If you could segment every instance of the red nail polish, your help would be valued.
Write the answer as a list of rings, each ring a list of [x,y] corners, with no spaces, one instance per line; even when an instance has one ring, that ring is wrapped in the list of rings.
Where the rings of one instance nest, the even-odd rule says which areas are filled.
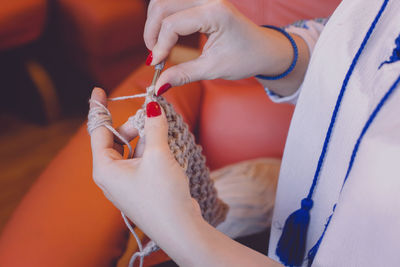
[[[148,103],[146,109],[147,117],[156,117],[160,115],[161,115],[161,109],[160,105],[156,102],[153,101]]]
[[[151,50],[150,53],[147,58],[146,61],[146,65],[148,65],[148,66],[152,63],[153,59],[153,55]]]
[[[157,96],[163,95],[162,94],[164,93],[172,87],[170,83],[167,83],[163,85],[158,89]]]

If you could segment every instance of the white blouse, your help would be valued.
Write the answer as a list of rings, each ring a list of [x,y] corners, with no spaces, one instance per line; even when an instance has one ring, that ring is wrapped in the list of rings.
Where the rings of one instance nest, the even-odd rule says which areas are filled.
[[[391,97],[384,106],[367,132],[362,142],[352,170],[342,192],[340,192],[354,146],[367,120],[379,101],[400,75],[400,61],[395,61],[379,67],[383,62],[388,61],[396,48],[395,40],[400,36],[400,0],[390,0],[365,48],[351,77],[341,105],[328,149],[313,198],[314,202],[307,238],[306,253],[313,247],[321,235],[334,204],[338,203],[330,224],[321,244],[312,266],[400,266],[400,87]],[[317,24],[309,24],[301,28],[290,27],[288,31],[298,34],[304,38],[313,52],[304,82],[296,94],[288,98],[271,97],[276,101],[297,102],[286,144],[279,180],[269,248],[269,256],[278,261],[275,251],[286,218],[294,211],[300,208],[300,202],[308,194],[334,107],[345,76],[353,59],[374,19],[383,4],[383,0],[344,0],[336,10],[325,27]]]

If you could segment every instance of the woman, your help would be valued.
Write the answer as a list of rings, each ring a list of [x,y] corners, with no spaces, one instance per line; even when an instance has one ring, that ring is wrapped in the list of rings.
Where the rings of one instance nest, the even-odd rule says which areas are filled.
[[[287,28],[285,32],[275,28],[258,27],[245,17],[226,1],[154,0],[150,2],[144,36],[147,47],[152,51],[147,62],[153,66],[165,59],[180,35],[187,35],[199,31],[208,35],[208,40],[199,59],[168,68],[160,77],[156,86],[159,95],[171,87],[202,79],[239,79],[257,75],[259,80],[274,101],[297,103],[287,141],[280,174],[270,242],[269,258],[237,243],[208,225],[202,218],[197,203],[191,200],[186,177],[169,150],[167,142],[167,124],[162,110],[156,102],[148,103],[145,129],[147,142],[141,142],[136,149],[136,159],[123,160],[111,133],[102,126],[92,133],[93,177],[109,199],[180,265],[211,266],[279,266],[283,264],[289,266],[311,265],[316,266],[396,266],[400,261],[397,251],[400,246],[400,201],[396,194],[400,188],[400,137],[400,119],[399,115],[400,92],[396,91],[400,82],[400,2],[392,0],[344,0],[325,25],[325,21],[307,21]],[[137,136],[137,132],[126,123],[118,131],[129,140]],[[91,97],[106,104],[104,92],[95,88]]]

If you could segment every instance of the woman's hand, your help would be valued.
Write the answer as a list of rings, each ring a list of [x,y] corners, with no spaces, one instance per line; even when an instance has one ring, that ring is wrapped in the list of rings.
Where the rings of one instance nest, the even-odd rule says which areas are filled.
[[[156,85],[157,91],[161,86],[166,87],[182,85],[194,81],[220,78],[232,80],[250,77],[258,74],[271,75],[276,75],[285,71],[292,64],[293,50],[289,41],[280,32],[260,27],[241,14],[232,4],[225,0],[152,0],[149,5],[148,16],[145,27],[144,38],[146,45],[152,52],[152,65],[157,64],[166,58],[177,41],[180,35],[187,35],[197,32],[206,34],[208,39],[199,58],[169,68],[162,73]]]
[[[123,159],[121,145],[115,141],[111,132],[104,127],[98,127],[91,133],[91,142],[93,157],[93,176],[96,183],[112,203],[122,211],[169,255],[176,262],[181,266],[280,266],[263,255],[237,243],[221,233],[202,219],[199,206],[195,200],[190,197],[188,179],[170,151],[167,140],[168,125],[163,111],[157,103],[152,102],[147,105],[147,116],[145,124],[145,137],[146,141],[140,140],[135,150],[135,159]],[[125,139],[130,140],[137,136],[137,131],[127,123],[117,129]],[[92,98],[106,106],[106,96],[103,90],[97,88],[92,91]],[[97,104],[91,101],[91,109]]]
[[[96,183],[103,191],[106,196],[116,207],[122,211],[149,236],[157,242],[169,237],[164,236],[179,231],[189,219],[201,217],[199,206],[195,200],[191,198],[189,190],[188,180],[184,172],[170,151],[167,138],[168,125],[163,111],[156,102],[151,102],[147,107],[147,116],[145,124],[145,143],[142,139],[135,149],[135,159],[123,159],[121,152],[121,146],[115,142],[113,136],[109,130],[104,127],[100,127],[94,130],[91,135],[91,141],[93,157],[93,176]],[[137,131],[128,123],[121,126],[118,130],[124,138],[131,140],[137,136]],[[103,90],[97,88],[92,91],[92,98],[107,106],[106,96]],[[92,102],[91,107],[97,104]]]

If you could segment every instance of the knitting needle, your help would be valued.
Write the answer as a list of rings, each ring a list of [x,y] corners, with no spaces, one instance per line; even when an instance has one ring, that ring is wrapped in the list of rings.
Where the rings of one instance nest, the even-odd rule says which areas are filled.
[[[151,86],[155,86],[158,79],[165,65],[165,63],[163,60],[162,62],[156,65],[155,66],[155,71],[151,85]]]

